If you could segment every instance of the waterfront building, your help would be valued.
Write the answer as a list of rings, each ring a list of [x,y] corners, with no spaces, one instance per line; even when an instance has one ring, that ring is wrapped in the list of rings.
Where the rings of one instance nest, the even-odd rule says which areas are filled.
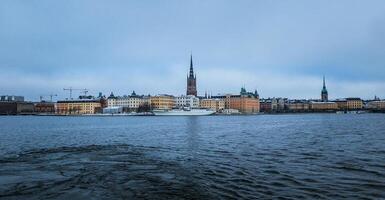
[[[338,110],[338,104],[335,102],[319,102],[311,101],[309,105],[310,106],[310,110],[318,112],[317,111],[323,112],[330,111],[334,111]]]
[[[363,108],[363,102],[361,98],[347,98],[343,99],[338,99],[335,101],[338,105],[338,109],[341,110],[359,110]]]
[[[214,110],[217,112],[219,112],[225,109],[225,101],[222,99],[217,99],[219,98],[214,99],[210,98],[211,99],[206,98],[208,99],[201,99],[200,102],[200,107],[209,109]]]
[[[283,112],[285,109],[285,102],[288,100],[285,98],[275,98],[275,97],[271,99],[271,101],[272,111],[277,112]]]
[[[30,102],[12,101],[0,101],[0,115],[8,115],[27,114],[31,114],[34,110],[34,104]]]
[[[199,106],[200,101],[199,98],[193,95],[189,95],[185,96],[186,95],[182,95],[180,96],[176,96],[175,99],[175,106],[179,108],[187,107],[192,108],[198,108]]]
[[[44,102],[39,102],[34,104],[34,112],[39,113],[48,113],[52,114],[55,113],[56,109],[55,107],[55,103],[51,102],[46,102],[42,101]]]
[[[175,108],[175,103],[174,96],[170,95],[162,94],[161,95],[151,96],[150,99],[151,108],[154,109],[172,109],[174,106]]]
[[[325,77],[324,75],[323,77],[323,87],[321,93],[321,98],[322,102],[328,102],[328,92],[326,88]]]
[[[225,95],[212,96],[211,98],[216,99],[223,99],[225,103],[225,109],[235,109],[242,113],[247,113],[245,114],[254,113],[258,113],[260,109],[260,107],[259,96],[257,92],[253,93],[251,92],[247,92],[245,88],[243,86],[239,95],[233,95],[229,94]]]
[[[266,99],[260,99],[260,110],[261,112],[265,112],[268,113],[272,111],[272,102],[270,98]]]
[[[56,113],[61,115],[82,114],[92,114],[101,113],[102,111],[102,106],[101,99],[79,99],[75,100],[67,100],[59,101],[57,102]]]
[[[192,55],[191,54],[190,63],[190,67],[189,74],[187,76],[187,84],[186,95],[190,95],[197,96],[197,92],[196,79],[196,74],[194,74],[193,65]]]
[[[284,112],[285,110],[285,105],[287,101],[287,98],[278,98],[272,97],[274,98],[261,99],[260,102],[260,111],[263,112],[269,113],[272,112]]]
[[[384,111],[385,109],[385,100],[381,100],[377,99],[373,101],[369,101],[367,104],[367,109],[377,111]]]
[[[138,108],[144,104],[149,104],[149,100],[150,101],[148,96],[141,95],[137,95],[134,90],[131,94],[132,95],[116,96],[111,92],[110,96],[107,99],[107,106],[110,107],[121,107],[123,108],[123,112],[130,112],[137,111]]]
[[[132,110],[136,110],[142,105],[146,103],[149,103],[149,99],[144,96],[145,95],[137,95],[134,90],[130,96],[129,95],[128,108]]]
[[[305,112],[309,111],[310,107],[309,102],[306,100],[291,100],[287,102],[285,107],[286,107],[289,112]]]

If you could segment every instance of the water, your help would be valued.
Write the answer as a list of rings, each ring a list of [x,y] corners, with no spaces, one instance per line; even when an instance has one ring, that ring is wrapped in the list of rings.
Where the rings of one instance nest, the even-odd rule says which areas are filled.
[[[0,116],[0,199],[6,199],[251,199],[280,199],[378,199],[385,198],[385,114],[346,115],[326,114],[305,114],[299,115],[218,116],[192,117],[60,117]]]

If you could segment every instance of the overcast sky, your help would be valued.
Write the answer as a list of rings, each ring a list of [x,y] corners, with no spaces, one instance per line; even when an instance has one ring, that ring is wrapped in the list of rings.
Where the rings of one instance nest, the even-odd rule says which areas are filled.
[[[199,94],[204,94],[206,90],[215,93],[238,93],[244,84],[247,90],[257,89],[262,97],[319,98],[322,85],[322,76],[325,75],[330,98],[351,97],[373,98],[375,94],[385,99],[385,0],[368,0],[270,1],[233,1],[217,0],[173,1],[161,0],[157,1],[97,0],[21,0],[1,0],[0,8],[0,94],[22,95],[31,100],[37,100],[40,95],[55,93],[61,98],[67,97],[68,93],[62,90],[66,87],[88,88],[95,96],[99,91],[108,94],[112,91],[117,95],[129,94],[133,90],[141,94],[171,93],[175,95],[184,94],[190,54],[193,53],[195,71],[197,76]]]

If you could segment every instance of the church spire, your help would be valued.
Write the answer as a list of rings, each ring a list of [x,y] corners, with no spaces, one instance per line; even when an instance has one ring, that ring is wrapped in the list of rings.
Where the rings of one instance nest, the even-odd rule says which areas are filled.
[[[323,88],[326,88],[325,79],[325,74],[323,77]]]
[[[194,77],[193,64],[192,55],[191,53],[190,60],[190,68],[189,77]]]
[[[326,88],[325,77],[324,75],[323,78],[323,87],[321,93],[321,99],[323,102],[327,102],[328,100],[328,92]]]
[[[196,74],[194,77],[193,64],[192,55],[191,53],[190,60],[190,68],[189,73],[187,79],[187,89],[186,94],[188,95],[192,95],[197,96],[196,81]]]

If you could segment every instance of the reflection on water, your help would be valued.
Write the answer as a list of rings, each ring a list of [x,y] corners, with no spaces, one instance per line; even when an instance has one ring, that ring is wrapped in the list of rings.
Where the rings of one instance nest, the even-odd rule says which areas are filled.
[[[313,114],[309,115],[218,116],[214,117],[20,117],[0,117],[0,198],[9,199],[93,199],[252,199],[261,198],[322,199],[378,199],[385,198],[385,124],[384,115],[352,115]]]
[[[198,120],[196,116],[191,117],[185,119],[187,124],[186,127],[186,138],[187,148],[187,152],[189,152],[189,159],[193,161],[196,159],[197,152],[199,148],[199,135],[198,130],[200,127],[199,121]]]

